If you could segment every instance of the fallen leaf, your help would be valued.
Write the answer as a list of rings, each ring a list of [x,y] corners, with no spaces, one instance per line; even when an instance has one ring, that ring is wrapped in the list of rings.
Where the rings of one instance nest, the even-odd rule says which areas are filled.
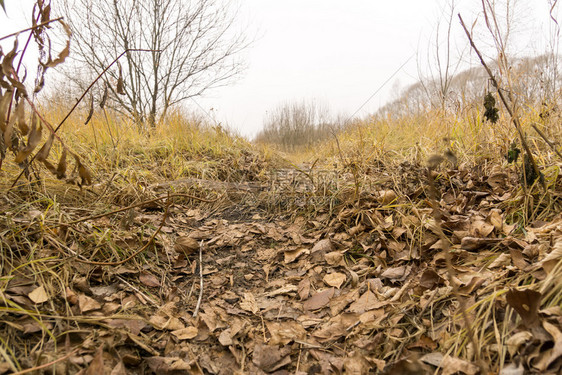
[[[247,311],[251,312],[255,315],[259,310],[256,300],[253,294],[248,292],[249,293],[244,293],[244,297],[242,301],[240,303],[240,308]]]
[[[145,271],[142,271],[139,276],[139,280],[146,286],[151,287],[160,287],[160,283],[157,277],[150,273]]]
[[[38,304],[43,303],[49,300],[49,297],[46,292],[43,286],[40,286],[32,291],[32,292],[28,294],[29,299],[35,303]]]
[[[305,254],[309,254],[310,252],[308,249],[304,248],[299,248],[299,249],[287,251],[284,252],[284,260],[286,264],[291,263],[293,262],[301,256]]]
[[[344,282],[345,282],[347,278],[345,274],[335,272],[337,273],[333,273],[325,275],[323,279],[324,283],[325,283],[329,286],[339,289]]]
[[[182,253],[186,255],[186,256],[190,255],[196,251],[198,251],[200,246],[199,242],[195,239],[187,236],[184,236],[177,238],[175,243],[174,248],[177,252],[181,254]]]
[[[267,328],[271,335],[271,340],[270,338],[269,344],[274,345],[286,345],[295,340],[305,340],[307,332],[300,323],[293,321],[287,321],[285,322],[267,322]]]
[[[260,344],[256,344],[254,348],[252,362],[260,369],[268,373],[273,372],[283,367],[292,363],[290,356],[290,348],[286,347],[280,348],[276,345],[271,346]]]
[[[328,305],[335,292],[335,288],[330,288],[323,291],[313,294],[308,300],[304,302],[303,307],[306,311],[307,310],[311,311],[320,309]]]
[[[175,330],[171,332],[174,336],[180,340],[187,340],[195,338],[198,334],[198,330],[196,327],[190,326],[188,327],[177,330]]]
[[[103,345],[101,345],[96,352],[96,353],[93,359],[90,363],[85,373],[87,375],[104,375],[105,373],[103,355]]]
[[[81,312],[84,313],[91,311],[98,310],[101,308],[101,304],[94,299],[85,295],[79,295],[78,300],[79,307]]]
[[[506,302],[521,316],[523,323],[526,328],[531,328],[537,326],[539,323],[538,309],[543,295],[539,292],[528,289],[521,291],[514,289],[510,289],[506,294]]]

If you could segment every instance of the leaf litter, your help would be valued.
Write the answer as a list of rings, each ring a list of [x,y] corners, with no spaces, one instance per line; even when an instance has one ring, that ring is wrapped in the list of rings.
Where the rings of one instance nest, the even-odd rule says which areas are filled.
[[[432,203],[422,166],[406,162],[379,167],[378,177],[400,173],[401,178],[374,180],[375,189],[364,188],[356,195],[345,188],[354,181],[343,179],[344,188],[319,196],[313,185],[295,192],[285,185],[273,192],[265,179],[252,193],[208,190],[207,202],[162,196],[160,200],[95,218],[61,207],[56,212],[17,208],[6,199],[2,203],[3,258],[10,260],[3,264],[0,282],[0,335],[6,344],[0,354],[0,374],[36,368],[46,373],[127,374],[140,373],[171,374],[293,373],[482,374],[559,373],[562,363],[562,285],[562,221],[554,215],[542,217],[524,226],[513,220],[524,201],[515,171],[506,170],[500,180],[496,171],[462,165],[456,170],[439,169],[435,184],[438,197]],[[229,200],[212,200],[217,194],[228,194]],[[138,249],[143,250],[126,262],[121,261]],[[447,248],[452,268],[447,267]],[[32,251],[34,262],[27,263]]]

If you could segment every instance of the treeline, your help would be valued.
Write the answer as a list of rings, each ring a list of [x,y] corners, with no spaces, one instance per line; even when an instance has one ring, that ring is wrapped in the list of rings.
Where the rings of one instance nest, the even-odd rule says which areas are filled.
[[[466,111],[483,106],[483,99],[488,92],[495,92],[495,88],[491,84],[487,73],[480,65],[460,72],[454,76],[431,79],[425,78],[403,90],[396,100],[390,102],[381,108],[376,114],[383,116],[392,115],[398,117],[405,115],[420,114],[432,109],[437,109],[461,115]],[[534,109],[545,107],[552,109],[556,107],[560,97],[560,90],[562,82],[559,63],[560,56],[552,54],[545,54],[538,56],[513,59],[508,74],[500,71],[496,64],[489,62],[489,66],[495,71],[497,80],[509,76],[510,82],[500,82],[502,86],[511,88],[510,96],[517,97],[518,103],[525,103],[525,107]]]
[[[397,99],[390,102],[368,117],[371,120],[390,116],[397,118],[420,115],[436,110],[462,117],[475,110],[483,111],[484,98],[488,92],[495,93],[495,88],[491,85],[488,75],[482,67],[478,66],[460,72],[449,77],[423,78],[398,93]],[[342,116],[335,118],[330,117],[329,110],[312,101],[285,103],[266,115],[263,128],[256,137],[257,142],[272,144],[290,152],[303,147],[309,147],[338,133],[350,126],[350,120]],[[510,94],[520,103],[525,103],[524,109],[531,111],[539,111],[541,116],[557,111],[561,100],[562,77],[559,73],[560,69],[560,55],[545,54],[538,56],[513,59],[508,74],[502,71],[491,61],[488,65],[496,72],[496,76],[502,87],[511,87]],[[507,77],[511,82],[500,82]]]
[[[255,141],[259,143],[265,143],[275,145],[286,151],[292,151],[313,146],[317,143],[323,141],[337,133],[345,126],[345,117],[341,115],[334,118],[330,114],[327,108],[313,101],[303,101],[298,102],[286,103],[267,113],[262,130],[256,136]]]

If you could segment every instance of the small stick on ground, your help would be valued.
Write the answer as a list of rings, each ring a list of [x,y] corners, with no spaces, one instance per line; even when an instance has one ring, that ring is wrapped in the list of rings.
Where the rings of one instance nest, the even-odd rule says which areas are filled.
[[[198,299],[197,304],[193,313],[193,318],[197,317],[200,307],[202,299],[203,293],[203,276],[202,255],[202,250],[204,243],[203,239],[200,243],[199,250],[199,261],[200,281],[200,291]]]

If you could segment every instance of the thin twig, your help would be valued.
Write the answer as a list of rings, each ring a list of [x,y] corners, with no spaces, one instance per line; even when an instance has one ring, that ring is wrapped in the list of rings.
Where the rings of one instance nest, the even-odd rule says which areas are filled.
[[[204,240],[201,240],[199,248],[199,263],[200,287],[200,291],[198,299],[197,304],[193,313],[193,318],[197,317],[200,307],[202,299],[203,293],[203,276],[202,255],[202,249],[204,244]]]
[[[6,35],[2,37],[0,37],[0,41],[17,35],[21,33],[39,28],[44,26],[50,23],[62,20],[65,17],[60,17],[55,19],[49,20],[31,27]]]

